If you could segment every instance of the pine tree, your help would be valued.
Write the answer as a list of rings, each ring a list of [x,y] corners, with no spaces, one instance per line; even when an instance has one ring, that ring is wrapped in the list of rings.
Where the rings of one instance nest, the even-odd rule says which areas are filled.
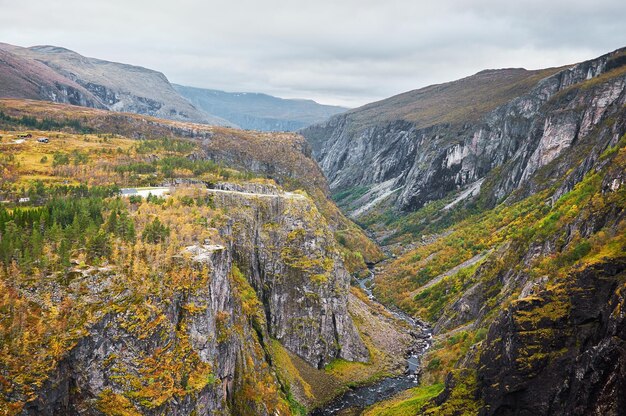
[[[170,229],[161,223],[157,216],[151,223],[147,224],[142,235],[142,240],[149,243],[156,244],[164,241],[169,235]]]
[[[111,254],[111,249],[110,245],[109,236],[103,230],[99,230],[87,243],[87,258],[89,261],[93,261],[97,259],[101,259],[107,257]]]

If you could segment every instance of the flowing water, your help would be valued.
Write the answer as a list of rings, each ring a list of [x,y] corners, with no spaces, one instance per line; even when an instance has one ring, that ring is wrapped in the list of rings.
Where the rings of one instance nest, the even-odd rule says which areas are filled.
[[[381,401],[388,399],[400,392],[416,386],[419,381],[421,357],[430,346],[432,337],[430,328],[399,310],[387,307],[389,311],[398,318],[408,323],[413,330],[411,334],[415,341],[413,346],[407,353],[406,359],[407,363],[405,373],[399,376],[384,378],[372,384],[358,387],[349,390],[323,407],[312,411],[308,416],[324,416],[337,415],[348,409],[357,411]],[[358,280],[359,286],[363,289],[370,299],[375,301],[372,291],[373,285],[374,271],[371,267],[369,276]]]

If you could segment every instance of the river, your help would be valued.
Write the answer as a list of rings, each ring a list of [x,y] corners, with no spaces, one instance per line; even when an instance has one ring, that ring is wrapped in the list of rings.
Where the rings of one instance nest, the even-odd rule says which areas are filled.
[[[411,333],[415,341],[413,347],[407,351],[406,361],[407,361],[405,373],[399,376],[384,378],[371,384],[352,388],[322,407],[309,412],[309,416],[326,416],[337,415],[350,409],[350,415],[359,414],[361,410],[376,403],[390,398],[400,392],[416,386],[419,381],[421,357],[431,345],[432,335],[429,327],[397,309],[386,307],[388,311],[398,318],[406,322],[414,329]],[[372,267],[368,276],[357,281],[359,285],[365,292],[371,300],[376,301],[372,291],[375,273]]]

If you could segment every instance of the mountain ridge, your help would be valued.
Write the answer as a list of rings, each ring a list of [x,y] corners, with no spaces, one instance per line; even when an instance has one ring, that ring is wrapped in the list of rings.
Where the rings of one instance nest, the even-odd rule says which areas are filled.
[[[328,122],[303,129],[302,133],[312,145],[315,156],[328,177],[333,192],[356,196],[357,191],[365,193],[352,201],[362,205],[395,190],[390,201],[397,201],[402,211],[416,210],[429,201],[439,199],[449,192],[465,187],[478,180],[487,172],[503,164],[530,146],[537,146],[538,142],[528,136],[543,134],[543,125],[533,123],[544,107],[557,100],[557,94],[576,84],[620,69],[605,70],[605,66],[620,60],[624,50],[619,50],[595,59],[573,66],[534,71],[522,71],[523,76],[513,75],[513,86],[507,69],[495,73],[500,78],[496,89],[488,78],[472,76],[455,81],[414,91],[362,107],[332,118]],[[370,115],[372,111],[380,111],[382,106],[396,103],[400,99],[415,99],[405,108],[384,113],[377,118]],[[532,166],[546,162],[536,156],[530,161]],[[488,104],[473,105],[481,99],[487,99]],[[448,104],[433,109],[433,103]],[[419,118],[412,122],[406,114]],[[490,101],[494,94],[498,97],[494,102]],[[582,134],[589,130],[588,124]]]
[[[61,76],[80,85],[99,101],[97,108],[107,108],[114,111],[126,111],[184,121],[204,122],[209,124],[224,125],[229,123],[216,117],[204,113],[198,110],[175,91],[163,73],[139,66],[86,57],[66,48],[49,45],[41,45],[25,48],[12,45],[2,44],[0,46],[6,53],[10,53],[30,62],[37,62],[45,65]],[[56,98],[44,94],[42,98]]]
[[[262,93],[248,92],[227,92],[219,90],[185,86],[173,84],[175,89],[182,95],[199,108],[209,113],[218,115],[244,128],[253,130],[270,131],[282,130],[287,131],[295,131],[314,123],[322,121],[338,113],[344,112],[348,108],[320,104],[310,99],[285,99]]]
[[[412,391],[380,403],[365,412],[366,416],[415,414],[438,415],[476,414],[480,416],[621,414],[626,390],[624,314],[625,307],[626,189],[626,47],[584,62],[529,75],[522,70],[510,71],[482,72],[482,80],[503,75],[494,100],[489,82],[476,82],[477,75],[401,96],[419,101],[372,118],[369,114],[399,100],[397,96],[332,118],[326,123],[303,129],[339,205],[377,238],[393,256],[377,266],[373,292],[377,298],[433,325],[434,345],[424,357],[421,385]],[[432,110],[428,105],[436,102],[450,105]],[[473,105],[484,98],[487,104]]]

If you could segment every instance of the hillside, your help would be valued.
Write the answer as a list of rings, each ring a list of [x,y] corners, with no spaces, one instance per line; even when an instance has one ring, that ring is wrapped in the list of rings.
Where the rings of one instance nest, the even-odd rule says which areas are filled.
[[[233,93],[215,90],[196,88],[178,85],[173,85],[176,90],[198,108],[206,112],[223,118],[245,129],[265,131],[295,131],[314,123],[322,122],[336,114],[346,111],[346,108],[335,106],[322,105],[310,100],[284,99],[260,93]]]
[[[47,66],[39,62],[21,57],[1,48],[8,45],[0,45],[0,91],[3,97],[35,99],[40,99],[97,108],[105,108],[101,101],[82,86],[71,80],[60,75]]]
[[[0,85],[6,85],[10,87],[0,89],[0,97],[40,99],[123,112],[131,112],[169,119],[220,125],[230,124],[223,120],[205,113],[197,109],[177,93],[167,79],[162,73],[141,67],[86,57],[65,48],[53,46],[35,46],[26,48],[0,43],[0,48],[3,58],[0,62]]]
[[[376,292],[381,298],[430,321],[437,335],[434,350],[425,356],[423,386],[414,392],[417,396],[432,387],[445,383],[445,391],[435,390],[434,400],[414,401],[410,395],[382,405],[366,414],[402,415],[407,406],[416,412],[441,415],[456,414],[462,409],[486,415],[508,415],[514,409],[532,414],[586,415],[601,412],[618,416],[624,404],[623,372],[626,361],[622,351],[626,342],[623,312],[626,286],[626,214],[626,126],[622,118],[621,124],[608,123],[606,127],[621,129],[621,137],[608,139],[599,129],[595,137],[566,152],[531,178],[532,196],[522,192],[512,201],[487,210],[466,207],[453,214],[462,219],[447,228],[436,221],[422,232],[438,232],[383,266],[376,280]],[[583,176],[573,181],[574,166],[594,166]],[[570,170],[570,175],[562,175],[563,170]]]
[[[346,389],[347,385],[403,372],[403,352],[413,340],[406,327],[349,289],[350,273],[364,267],[364,257],[375,262],[381,255],[376,246],[328,200],[326,182],[312,159],[304,138],[291,133],[269,134],[180,122],[46,102],[0,99],[0,302],[0,408],[4,414],[79,414],[85,411],[116,415],[208,412],[212,414],[300,415]],[[371,333],[373,328],[384,329],[386,337]]]
[[[503,102],[487,94],[488,102],[478,111],[461,96],[483,96],[487,90],[467,79],[422,90],[420,101],[385,113],[364,127],[362,116],[379,102],[305,130],[338,203],[372,232],[393,256],[377,266],[373,289],[377,298],[431,324],[435,335],[434,346],[424,357],[421,385],[366,410],[364,415],[511,415],[515,414],[556,415],[620,414],[626,404],[624,308],[626,235],[626,53],[623,49],[577,65],[535,74],[521,90],[517,77],[495,89]],[[446,102],[455,83],[458,108],[428,116],[425,103]],[[495,74],[491,71],[477,74],[474,79]],[[441,96],[425,94],[441,88]],[[421,108],[420,117],[413,118],[415,108]]]
[[[376,262],[382,258],[382,252],[356,225],[346,218],[329,198],[328,185],[321,171],[311,156],[310,148],[302,136],[291,133],[268,133],[248,132],[236,129],[172,121],[71,106],[24,100],[0,100],[0,110],[12,118],[35,117],[35,120],[27,120],[31,126],[51,125],[77,127],[82,130],[121,135],[138,139],[154,139],[171,136],[200,140],[203,156],[215,162],[256,173],[274,180],[287,189],[305,189],[314,199],[319,209],[328,220],[345,250],[346,263],[349,270],[355,272],[366,268],[365,262]]]
[[[509,70],[485,71],[474,76],[450,83],[426,88],[366,106],[332,118],[327,123],[307,127],[302,132],[312,146],[316,157],[341,205],[356,218],[383,202],[396,206],[402,211],[415,211],[431,201],[439,200],[451,193],[479,186],[480,181],[492,170],[509,163],[516,164],[516,174],[499,191],[501,195],[509,193],[533,170],[549,161],[579,136],[584,136],[621,99],[619,82],[623,79],[623,51],[619,50],[593,60],[563,69],[552,69],[541,71]],[[592,78],[602,79],[607,77],[614,78],[607,100],[595,103],[593,96],[569,97],[566,93],[572,86]],[[574,110],[574,99],[585,100],[580,105],[598,107],[597,114]],[[563,144],[547,143],[550,137],[557,137]]]
[[[345,115],[345,122],[354,130],[364,130],[382,123],[394,121],[406,121],[423,128],[438,124],[474,121],[495,108],[529,91],[539,80],[557,72],[558,68],[531,71],[520,68],[485,70],[471,76],[455,81],[431,86],[407,92],[348,111]]]

